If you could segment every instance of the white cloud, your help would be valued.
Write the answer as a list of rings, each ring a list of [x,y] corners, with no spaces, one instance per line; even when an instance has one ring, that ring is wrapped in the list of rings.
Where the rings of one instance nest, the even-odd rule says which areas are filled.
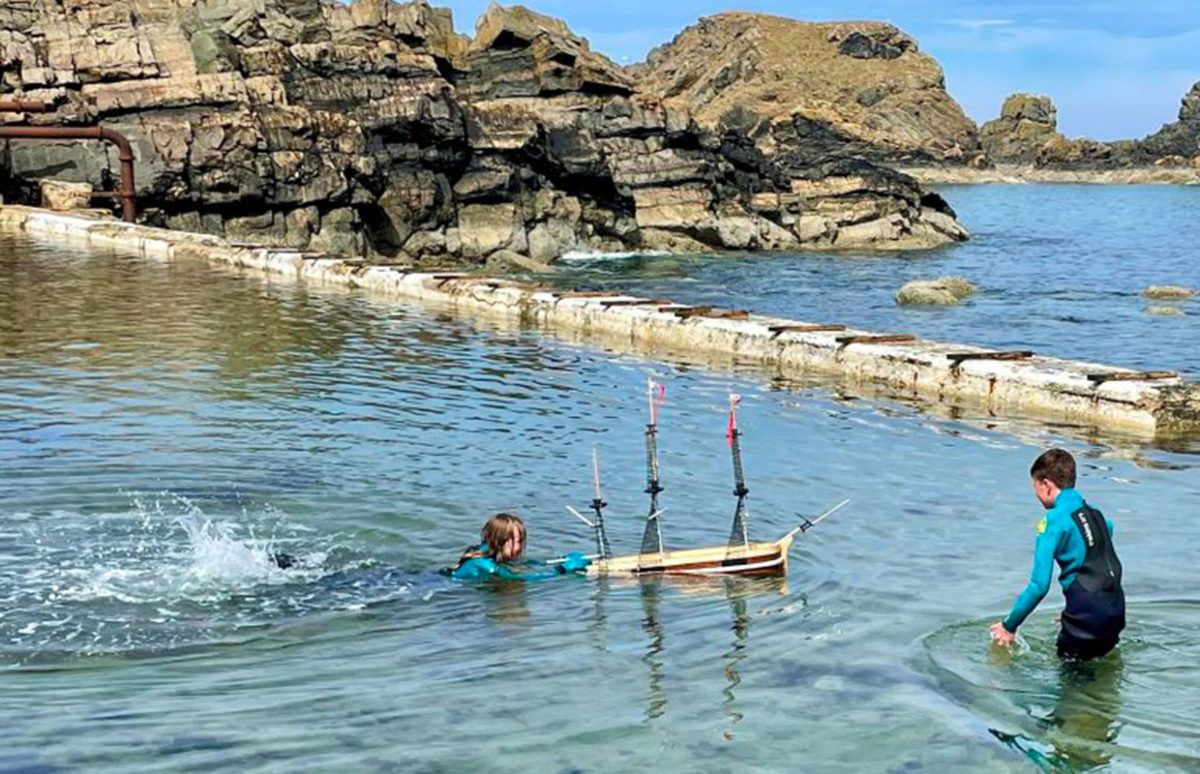
[[[1003,27],[1009,25],[1014,24],[1014,20],[1006,19],[945,19],[941,23],[948,25],[970,30],[980,30],[993,27]]]

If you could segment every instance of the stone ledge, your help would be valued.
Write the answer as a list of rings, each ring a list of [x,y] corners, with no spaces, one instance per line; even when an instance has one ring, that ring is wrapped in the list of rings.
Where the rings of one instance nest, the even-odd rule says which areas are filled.
[[[1035,356],[1015,360],[962,358],[964,353],[995,354],[990,350],[925,340],[870,341],[871,332],[851,329],[804,330],[806,323],[778,318],[697,310],[691,315],[672,313],[689,306],[623,295],[581,294],[462,273],[413,272],[286,249],[236,247],[217,237],[83,218],[27,207],[0,205],[0,231],[21,231],[51,239],[123,249],[156,259],[195,258],[305,280],[365,288],[403,298],[449,307],[467,314],[529,323],[566,338],[600,339],[613,347],[640,352],[683,351],[713,359],[754,363],[784,378],[820,374],[852,384],[884,386],[892,391],[948,404],[980,406],[992,414],[1043,419],[1155,435],[1200,433],[1200,385],[1173,377],[1150,380],[1121,379],[1137,372],[1094,363]],[[1096,380],[1097,373],[1118,374],[1118,378]]]

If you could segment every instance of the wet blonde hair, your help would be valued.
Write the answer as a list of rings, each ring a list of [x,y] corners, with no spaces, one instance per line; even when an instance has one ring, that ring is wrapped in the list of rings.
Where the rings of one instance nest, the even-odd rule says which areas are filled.
[[[481,530],[481,542],[486,546],[486,550],[482,550],[479,546],[468,547],[459,558],[456,569],[469,559],[486,557],[493,559],[497,558],[503,545],[512,537],[517,536],[521,537],[522,549],[525,541],[526,530],[523,520],[518,516],[507,513],[497,513],[487,520]]]

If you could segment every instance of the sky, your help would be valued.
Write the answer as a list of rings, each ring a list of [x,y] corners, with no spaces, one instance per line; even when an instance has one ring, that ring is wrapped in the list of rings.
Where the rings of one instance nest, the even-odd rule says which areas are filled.
[[[653,46],[666,42],[701,16],[732,9],[759,11],[808,21],[889,20],[916,39],[922,51],[935,57],[944,69],[948,91],[978,123],[995,118],[1006,95],[1019,91],[1050,95],[1058,110],[1059,131],[1070,137],[1086,136],[1101,140],[1139,138],[1176,119],[1181,98],[1200,77],[1200,0],[1049,0],[1037,3],[1031,0],[812,0],[802,3],[779,0],[599,0],[527,0],[528,8],[564,19],[575,32],[589,38],[594,49],[623,64],[641,61]],[[474,21],[488,5],[487,0],[430,0],[432,5],[452,8],[459,31],[473,33]]]

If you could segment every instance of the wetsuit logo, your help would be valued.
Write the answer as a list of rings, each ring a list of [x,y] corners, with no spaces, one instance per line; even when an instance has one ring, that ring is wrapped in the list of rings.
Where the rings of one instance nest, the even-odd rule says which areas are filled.
[[[1086,542],[1088,548],[1095,548],[1095,537],[1092,531],[1091,526],[1088,520],[1084,518],[1079,518],[1078,522]]]

